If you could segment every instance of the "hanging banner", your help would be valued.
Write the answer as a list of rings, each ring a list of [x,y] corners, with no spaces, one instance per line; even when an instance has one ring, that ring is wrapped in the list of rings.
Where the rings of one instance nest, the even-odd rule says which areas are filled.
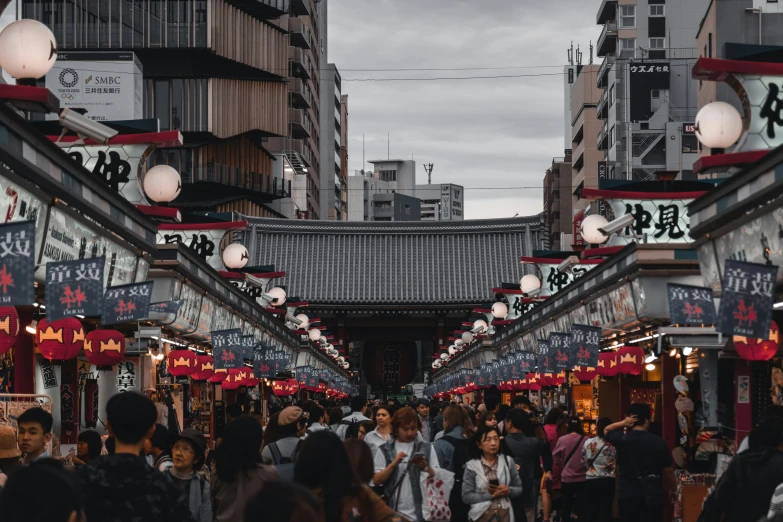
[[[35,221],[26,221],[0,225],[0,304],[7,306],[28,306],[35,300],[34,285],[35,261]]]
[[[713,292],[709,288],[668,283],[668,296],[670,323],[676,325],[715,325],[717,316],[713,298]]]
[[[554,357],[551,356],[549,341],[539,340],[537,342],[537,364],[539,373],[556,373],[556,368],[554,362]]]
[[[45,359],[41,359],[40,364],[41,371],[44,388],[47,389],[56,388],[58,385],[57,378],[54,366],[51,360]]]
[[[725,260],[725,267],[717,329],[721,333],[759,339],[768,340],[770,333],[778,267],[753,263],[749,263],[729,259]]]
[[[256,343],[254,335],[247,335],[245,336],[241,336],[240,341],[240,357],[242,361],[253,362],[254,360],[254,356],[253,354]]]
[[[577,324],[573,324],[571,331],[571,358],[574,366],[589,367],[596,368],[598,363],[598,355],[600,350],[601,328],[590,326]]]
[[[526,377],[527,373],[535,371],[537,362],[537,357],[535,352],[517,351],[514,355],[514,362],[512,366],[512,372],[511,379],[521,379]]]
[[[137,380],[136,363],[130,360],[126,360],[117,364],[116,377],[116,385],[118,392],[123,393],[129,391],[134,391],[137,387]]]
[[[103,312],[101,321],[103,325],[109,325],[140,320],[150,316],[150,304],[151,294],[154,283],[150,281],[142,283],[118,286],[108,288],[104,295]]]
[[[47,321],[55,321],[64,318],[78,315],[87,316],[100,316],[103,308],[103,276],[105,257],[86,259],[70,261],[48,262],[46,266],[46,278],[45,297],[47,317]]]
[[[232,329],[228,330],[214,331],[211,334],[215,370],[230,369],[240,369],[244,367],[244,362],[242,358],[241,336],[242,334],[240,329]]]
[[[275,350],[274,353],[275,373],[282,373],[286,371],[290,361],[288,356],[286,352],[282,350]]]
[[[272,350],[267,348],[262,344],[259,349],[254,350],[253,369],[254,376],[259,379],[275,378],[276,374],[273,366],[274,362]],[[268,355],[270,358],[266,359]]]
[[[570,370],[574,365],[571,357],[570,338],[569,334],[553,332],[549,336],[550,352],[554,358],[555,368],[558,370]]]

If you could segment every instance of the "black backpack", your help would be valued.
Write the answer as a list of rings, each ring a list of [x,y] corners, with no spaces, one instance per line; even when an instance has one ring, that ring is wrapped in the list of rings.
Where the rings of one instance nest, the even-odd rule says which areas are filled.
[[[341,421],[341,424],[346,426],[344,437],[344,439],[354,438],[358,438],[359,432],[359,426],[360,424],[358,420],[354,418],[355,419]]]
[[[282,456],[279,448],[276,442],[271,443],[269,446],[271,454],[272,454],[273,462],[280,476],[280,480],[290,482],[294,481],[294,471],[295,461],[299,451],[302,441],[300,440],[297,444],[291,456]]]
[[[451,470],[454,474],[455,482],[449,500],[449,505],[452,515],[451,522],[467,522],[470,506],[466,504],[462,501],[462,483],[466,464],[471,460],[470,449],[471,439],[459,438],[445,436],[441,439],[452,445],[454,449],[451,465]]]

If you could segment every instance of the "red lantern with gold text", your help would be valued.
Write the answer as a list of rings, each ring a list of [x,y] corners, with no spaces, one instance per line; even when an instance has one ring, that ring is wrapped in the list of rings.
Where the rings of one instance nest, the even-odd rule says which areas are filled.
[[[20,328],[18,314],[15,307],[11,306],[4,306],[0,308],[0,355],[7,353],[13,346],[17,340]]]
[[[539,383],[535,373],[528,373],[526,377],[527,389],[533,391],[537,391],[541,389],[541,385]]]
[[[193,351],[186,349],[182,350],[174,350],[169,352],[167,360],[168,372],[173,376],[179,377],[182,376],[188,376],[198,371],[197,356]]]
[[[537,379],[540,386],[543,387],[553,386],[554,383],[553,374],[549,373],[536,373]]]
[[[574,375],[581,381],[592,381],[598,374],[595,367],[589,367],[575,366],[574,369]]]
[[[746,360],[753,361],[766,361],[774,358],[777,353],[779,346],[779,328],[775,321],[772,321],[768,340],[748,338],[739,336],[733,336],[735,348],[740,357]]]
[[[617,359],[619,372],[624,374],[637,375],[641,374],[644,360],[645,357],[643,349],[635,346],[622,346],[617,352]]]
[[[120,332],[116,330],[94,330],[86,335],[84,346],[85,357],[100,370],[106,370],[119,363],[123,360],[126,348],[125,336]]]
[[[195,380],[200,381],[205,381],[214,375],[214,361],[211,355],[197,355],[197,371],[190,376]]]
[[[291,378],[286,381],[291,390],[291,395],[295,394],[298,390],[299,390],[300,386],[297,380],[293,378]]]
[[[68,360],[76,358],[83,347],[85,339],[85,334],[83,326],[76,318],[69,317],[48,323],[45,318],[38,322],[36,333],[36,340],[41,354],[45,359],[56,361]]]
[[[229,369],[228,372],[228,376],[225,380],[220,383],[222,388],[225,390],[235,390],[242,386],[243,375],[242,370],[238,369]]]
[[[253,387],[257,386],[261,380],[255,378],[253,373],[250,369],[242,371],[242,377],[241,384],[242,386]]]
[[[599,353],[599,358],[596,370],[599,375],[605,377],[611,377],[616,376],[619,372],[619,368],[617,362],[617,354],[613,351],[608,352],[603,352]]]
[[[207,381],[211,383],[219,384],[228,378],[228,369],[214,369],[213,375],[207,378]]]
[[[566,374],[564,370],[552,376],[552,384],[555,386],[560,386],[564,384],[566,379]]]

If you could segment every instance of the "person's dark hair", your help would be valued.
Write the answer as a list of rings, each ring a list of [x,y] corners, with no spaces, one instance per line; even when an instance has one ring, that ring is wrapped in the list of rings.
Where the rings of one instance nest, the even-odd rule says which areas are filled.
[[[150,443],[152,447],[157,448],[164,452],[170,452],[171,447],[170,444],[170,435],[169,431],[167,427],[161,424],[156,424],[154,433],[150,439]]]
[[[544,425],[555,425],[559,424],[560,417],[564,414],[560,408],[552,408],[545,417]]]
[[[762,420],[768,418],[776,417],[783,418],[783,405],[769,405],[766,409]]]
[[[437,417],[440,412],[441,409],[439,404],[432,404],[431,403],[429,416],[432,418]]]
[[[749,434],[749,449],[775,448],[783,442],[783,418],[779,417],[767,417],[760,422]]]
[[[298,421],[288,425],[283,426],[279,426],[279,433],[278,438],[270,441],[271,442],[275,442],[284,438],[298,437],[296,436],[303,425],[307,425],[308,419],[302,418],[298,420]]]
[[[583,436],[585,435],[582,421],[578,417],[574,416],[569,416],[567,420],[567,432],[568,434],[572,433],[576,433]]]
[[[492,431],[497,434],[500,440],[501,435],[500,430],[496,427],[489,427],[484,425],[479,427],[471,439],[472,443],[469,446],[470,454],[471,458],[477,459],[483,456],[480,445]],[[500,444],[498,455],[502,454],[502,444]]]
[[[319,431],[309,436],[302,445],[294,466],[294,480],[312,490],[318,488],[323,491],[325,521],[330,522],[339,522],[342,517],[342,504],[345,497],[358,496],[362,488],[362,484],[354,472],[347,454],[338,436],[328,431]]]
[[[612,424],[612,420],[607,417],[603,417],[597,420],[596,426],[597,434],[599,438],[604,439],[605,437],[605,428]]]
[[[505,425],[510,425],[524,433],[527,437],[533,434],[534,427],[527,414],[524,410],[517,408],[513,408],[506,414]]]
[[[628,417],[633,415],[637,416],[637,421],[634,426],[643,426],[646,422],[650,420],[651,416],[651,409],[649,405],[644,403],[634,403],[629,406],[626,413]]]
[[[215,451],[216,470],[219,478],[228,483],[235,481],[240,473],[246,473],[256,468],[260,458],[260,451],[262,443],[262,427],[256,420],[248,416],[242,416],[228,423],[225,429],[222,442]]]
[[[360,412],[366,405],[366,400],[360,396],[353,396],[350,400],[350,407],[352,412]]]
[[[90,459],[96,459],[101,453],[103,444],[101,436],[98,432],[91,430],[87,430],[79,433],[77,440],[79,442],[85,442],[88,447],[88,455]]]
[[[248,522],[323,522],[323,518],[318,500],[311,491],[293,482],[276,481],[267,483],[259,494],[248,503],[244,513],[244,520]]]
[[[112,455],[116,454],[116,441],[115,437],[111,436],[110,436],[106,438],[105,445],[107,452],[107,454]]]
[[[143,395],[133,392],[126,392],[113,395],[108,401],[106,407],[106,419],[112,433],[119,442],[126,444],[139,444],[150,429],[155,425],[158,415],[156,407],[152,400]]]
[[[346,397],[345,397],[341,399],[341,405],[350,406],[352,398]]]
[[[309,411],[309,415],[308,426],[311,426],[319,421],[322,416],[326,415],[324,409],[319,406],[315,405],[310,407]]]
[[[359,424],[359,428],[364,427],[365,431],[365,434],[367,434],[374,430],[376,427],[375,423],[372,421],[369,420],[365,421],[361,421]]]
[[[410,407],[403,407],[396,411],[392,419],[392,427],[391,434],[396,440],[398,437],[398,432],[400,428],[415,423],[421,430],[421,421],[416,411]]]
[[[17,419],[17,425],[25,423],[36,423],[40,424],[44,433],[49,433],[52,431],[53,423],[53,418],[51,414],[39,407],[35,407],[24,411]]]
[[[524,405],[530,408],[532,408],[532,404],[528,397],[523,395],[516,395],[512,400],[512,406],[515,407],[520,405]]]
[[[387,412],[390,418],[393,417],[394,411],[394,410],[391,406],[385,405],[380,405],[373,408],[372,419],[373,423],[377,424],[376,416],[377,416],[378,411],[383,410]]]
[[[486,422],[493,419],[497,419],[497,415],[493,412],[489,410],[487,410],[481,414],[478,421],[478,427],[480,427],[484,426]]]
[[[0,498],[2,509],[2,521],[7,522],[67,522],[74,511],[80,517],[82,512],[82,497],[78,480],[74,480],[63,469],[62,463],[54,459],[43,459],[20,468],[9,478]],[[46,492],[46,501],[41,502],[41,492]]]
[[[501,404],[498,409],[498,411],[496,415],[498,422],[504,421],[506,417],[508,412],[511,408],[511,407],[505,404]]]
[[[495,410],[498,406],[500,402],[499,399],[493,396],[489,396],[491,397],[485,397],[484,402],[486,409],[486,411],[491,411]]]
[[[343,443],[349,459],[353,468],[359,479],[363,484],[369,483],[372,479],[374,474],[374,463],[371,449],[367,443],[357,438],[347,438]]]
[[[444,410],[443,414],[444,420],[444,434],[448,433],[456,427],[462,426],[463,430],[463,435],[466,437],[471,437],[475,430],[475,427],[470,419],[467,409],[459,405],[448,405]]]
[[[227,420],[232,420],[237,418],[243,415],[243,410],[241,404],[237,403],[232,403],[227,406],[226,409]]]
[[[335,407],[330,410],[329,415],[329,424],[339,424],[342,420],[344,416],[342,409],[339,407]]]

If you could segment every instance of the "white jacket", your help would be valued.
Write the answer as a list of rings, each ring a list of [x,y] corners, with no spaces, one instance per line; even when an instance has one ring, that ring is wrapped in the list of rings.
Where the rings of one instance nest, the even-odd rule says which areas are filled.
[[[468,474],[475,475],[475,486],[473,491],[488,491],[489,483],[480,459],[472,459],[466,464],[465,471],[465,478],[463,484],[463,493],[465,490],[465,486],[469,486]],[[497,474],[500,484],[504,485],[513,486],[512,473],[508,465],[508,457],[499,454]],[[478,520],[489,508],[492,502],[490,501],[486,501],[470,504],[469,517],[470,520]],[[514,513],[508,498],[502,498],[501,502],[503,509],[509,509],[510,522],[514,522]]]

